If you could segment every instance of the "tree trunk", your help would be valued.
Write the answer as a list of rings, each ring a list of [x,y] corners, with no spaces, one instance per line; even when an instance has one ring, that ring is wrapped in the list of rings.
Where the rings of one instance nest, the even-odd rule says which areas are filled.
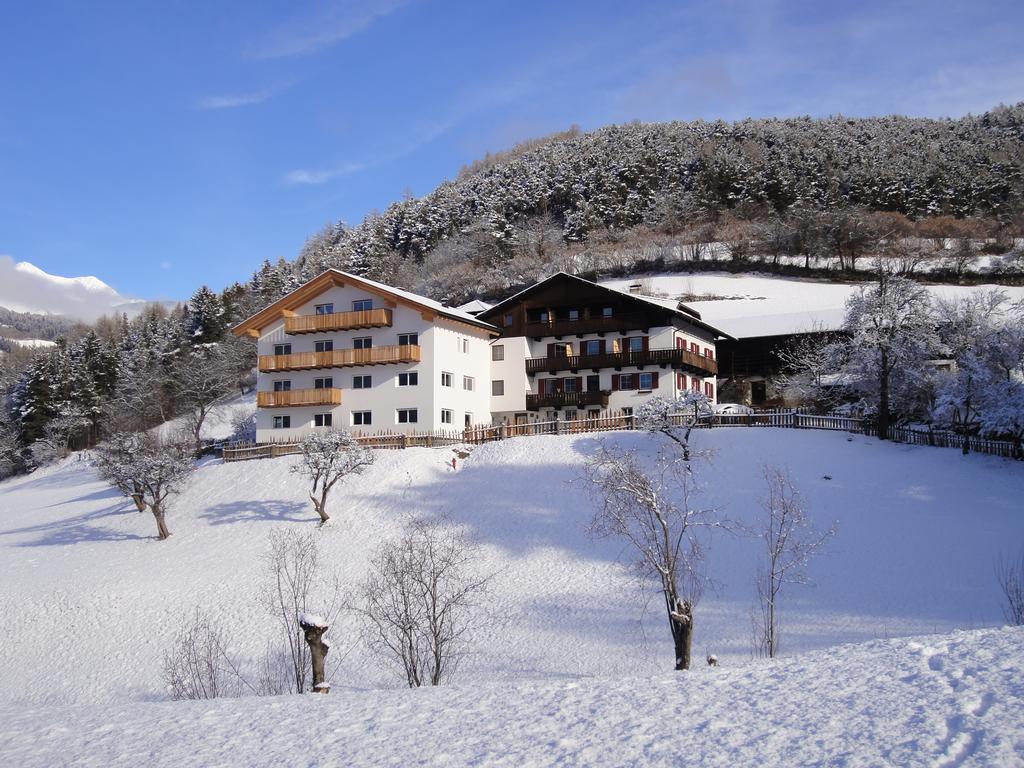
[[[137,512],[144,512],[146,509],[146,505],[141,494],[133,494],[131,497],[133,501],[137,508]]]
[[[327,491],[324,491],[319,500],[311,494],[310,497],[315,509],[319,516],[322,524],[327,523],[330,519],[326,511]]]
[[[306,641],[310,649],[312,669],[312,692],[324,694],[329,692],[330,686],[325,680],[325,658],[329,651],[329,645],[323,642],[323,636],[329,627],[300,623]]]
[[[158,507],[151,507],[156,522],[158,533],[158,540],[164,540],[169,538],[171,534],[167,527],[165,519],[165,513]]]
[[[692,604],[687,601],[676,599],[675,608],[670,615],[670,619],[675,651],[675,670],[686,670],[690,669],[693,628],[693,621]]]
[[[886,351],[884,349],[881,353],[881,361],[879,377],[879,404],[877,426],[878,438],[881,440],[887,440],[889,435],[889,381],[888,358]]]

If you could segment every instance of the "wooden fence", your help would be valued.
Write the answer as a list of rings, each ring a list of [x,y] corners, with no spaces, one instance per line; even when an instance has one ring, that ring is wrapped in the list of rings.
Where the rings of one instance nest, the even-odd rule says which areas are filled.
[[[402,449],[412,447],[440,447],[458,445],[476,445],[516,437],[546,435],[570,435],[635,429],[635,417],[630,414],[607,412],[596,417],[512,424],[471,426],[464,430],[402,434],[384,433],[354,435],[366,447],[381,449]],[[855,417],[812,414],[801,410],[775,410],[732,414],[715,414],[700,420],[695,428],[765,427],[837,431],[867,435],[877,434],[873,424]],[[226,462],[260,458],[268,458],[299,453],[300,446],[297,442],[256,443],[225,445],[222,458]],[[890,439],[894,442],[942,447],[963,448],[964,436],[949,432],[915,430],[903,427],[890,427]],[[981,439],[973,436],[968,438],[970,451],[1017,459],[1024,458],[1020,447],[1011,442]],[[678,413],[671,418],[679,426],[687,416]]]

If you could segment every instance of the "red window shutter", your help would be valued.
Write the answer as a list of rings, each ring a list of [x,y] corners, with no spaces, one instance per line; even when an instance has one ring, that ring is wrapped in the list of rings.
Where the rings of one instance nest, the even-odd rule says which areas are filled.
[[[659,372],[652,372],[652,389],[657,389],[659,385]]]
[[[701,383],[699,379],[693,376],[692,381],[692,389],[697,392],[700,392],[701,387]]]
[[[699,355],[700,351],[700,345],[696,342],[690,342],[690,351]]]
[[[705,382],[705,395],[709,398],[713,398],[713,384],[710,382]]]
[[[611,387],[612,391],[618,391],[620,388],[620,374],[612,374],[611,381]]]
[[[704,353],[707,358],[713,359],[714,357],[714,353],[712,349],[710,348],[705,347],[704,349]]]
[[[685,378],[683,374],[677,371],[676,378],[676,385],[677,389],[681,389],[685,388]]]
[[[681,336],[677,336],[675,340],[675,345],[677,349],[685,349],[685,341]]]

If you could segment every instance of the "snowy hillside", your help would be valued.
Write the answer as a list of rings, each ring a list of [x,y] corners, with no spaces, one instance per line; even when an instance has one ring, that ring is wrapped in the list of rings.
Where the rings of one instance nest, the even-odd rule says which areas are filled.
[[[245,658],[260,654],[273,626],[254,599],[269,530],[279,525],[313,529],[315,517],[300,479],[287,471],[294,457],[229,464],[204,462],[170,512],[171,540],[155,542],[153,523],[100,481],[84,455],[0,485],[0,657],[0,702],[27,704],[107,703],[164,698],[158,664],[183,615],[197,606],[232,619],[232,640]],[[996,625],[1002,621],[992,560],[1020,545],[1024,468],[1019,463],[939,449],[883,444],[869,438],[791,430],[721,429],[699,434],[699,444],[715,449],[710,498],[731,518],[749,520],[763,491],[759,465],[766,460],[789,466],[820,524],[838,520],[840,532],[811,570],[816,586],[791,591],[783,615],[783,653],[791,654],[848,642]],[[597,440],[596,436],[521,438],[477,448],[455,473],[447,467],[450,451],[422,449],[380,453],[377,464],[331,503],[335,521],[321,532],[327,558],[348,585],[362,578],[370,551],[384,538],[396,535],[408,514],[449,517],[484,547],[487,569],[497,571],[494,600],[503,618],[491,636],[481,637],[458,682],[656,674],[671,667],[671,648],[655,605],[645,616],[619,545],[585,536],[592,505],[573,481]],[[719,535],[710,545],[710,575],[716,584],[698,606],[694,655],[712,652],[731,667],[749,658],[755,541]],[[331,632],[345,647],[333,683],[339,689],[390,686],[398,682],[369,659],[355,635],[353,618]],[[623,432],[603,439],[653,450],[662,438]],[[41,659],[40,637],[60,652]]]
[[[648,678],[562,680],[396,691],[342,691],[341,695],[53,708],[0,707],[0,755],[21,768],[67,764],[105,768],[117,766],[445,765],[788,766],[798,765],[1013,766],[1024,762],[1024,686],[1019,675],[1024,662],[1024,630],[1016,628],[850,645],[777,662],[702,669],[691,674],[661,673]]]
[[[84,321],[91,321],[104,314],[125,312],[133,314],[141,309],[146,302],[124,296],[95,276],[65,277],[50,274],[25,261],[16,262],[9,256],[0,254],[0,306],[18,312],[65,315]]]
[[[702,319],[737,337],[786,334],[822,329],[829,330],[841,327],[845,312],[845,302],[863,283],[826,282],[818,280],[778,277],[760,274],[706,273],[657,273],[600,281],[609,287],[625,291],[632,285],[640,283],[642,293],[674,299],[684,298],[688,305],[700,312]],[[997,289],[1005,292],[1013,301],[1024,299],[1024,287],[995,285],[970,286],[928,285],[928,289],[934,298],[953,299],[973,292]]]

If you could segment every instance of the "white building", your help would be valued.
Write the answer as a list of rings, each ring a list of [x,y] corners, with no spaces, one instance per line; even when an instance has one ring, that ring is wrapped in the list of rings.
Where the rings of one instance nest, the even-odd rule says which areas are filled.
[[[362,434],[460,430],[466,425],[490,422],[491,379],[489,341],[499,333],[496,328],[466,312],[450,308],[432,300],[337,270],[330,269],[238,325],[232,332],[258,339],[257,442],[294,440],[317,428],[345,429]]]
[[[716,340],[730,337],[701,320],[699,313],[676,302],[623,293],[565,273],[559,273],[479,313],[478,317],[501,328],[501,337],[491,342],[491,414],[495,423],[527,423],[534,420],[571,419],[595,415],[606,410],[628,412],[653,395],[674,398],[686,390],[699,390],[716,401]]]

